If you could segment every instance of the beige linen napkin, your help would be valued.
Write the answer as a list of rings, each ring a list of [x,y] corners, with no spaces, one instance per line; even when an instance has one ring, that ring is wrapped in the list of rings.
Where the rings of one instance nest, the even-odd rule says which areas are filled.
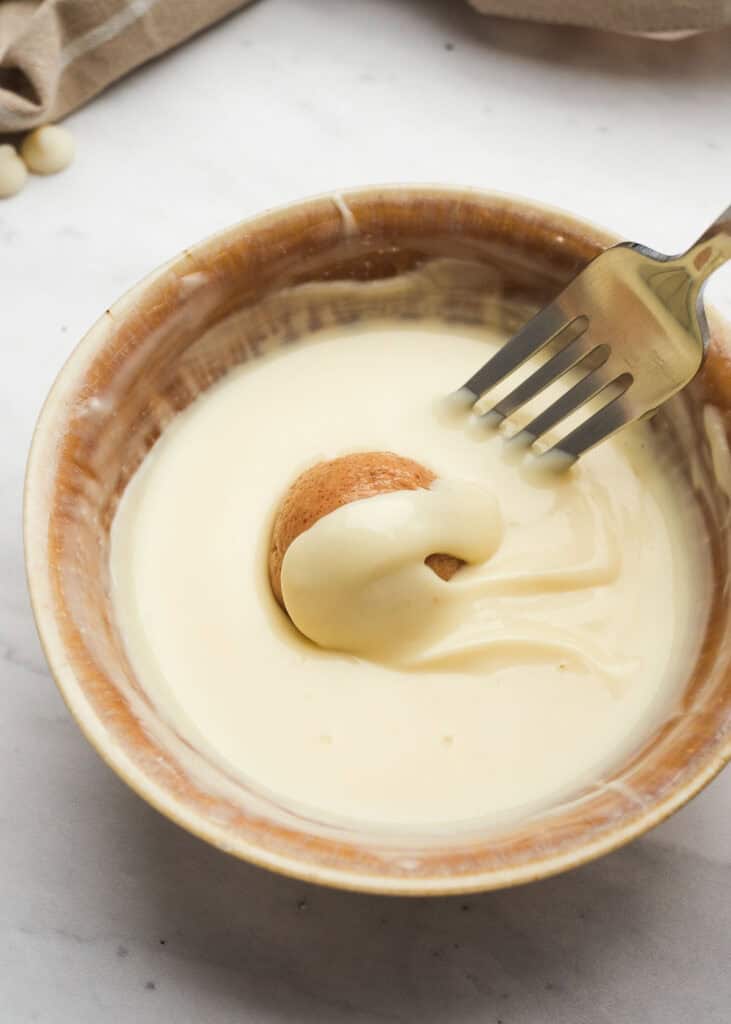
[[[20,132],[61,118],[127,72],[177,44],[251,0],[0,0],[0,134]],[[624,32],[679,34],[690,31],[718,28],[731,22],[731,0],[468,0],[477,10],[490,14],[588,26]]]
[[[19,132],[61,118],[130,70],[176,45],[251,0],[0,0],[0,133]]]
[[[468,0],[480,13],[590,27],[624,33],[674,36],[723,27],[731,23],[731,0]]]

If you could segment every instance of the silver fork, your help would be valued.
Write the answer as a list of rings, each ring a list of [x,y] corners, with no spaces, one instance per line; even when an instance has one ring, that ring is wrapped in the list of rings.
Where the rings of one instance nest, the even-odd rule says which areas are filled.
[[[691,381],[702,365],[708,341],[708,330],[701,297],[706,278],[731,257],[731,205],[685,253],[668,257],[636,243],[625,242],[605,250],[580,272],[552,303],[541,310],[456,392],[461,405],[470,407],[538,353],[547,360],[479,417],[487,424],[499,424],[568,373],[571,383],[567,390],[514,435],[515,441],[529,446],[564,423],[567,418],[591,403],[592,412],[585,420],[565,433],[548,448],[570,463],[621,428],[651,413]]]

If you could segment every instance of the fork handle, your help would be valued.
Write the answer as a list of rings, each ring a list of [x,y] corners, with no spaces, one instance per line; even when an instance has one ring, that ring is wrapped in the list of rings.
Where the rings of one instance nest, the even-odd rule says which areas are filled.
[[[698,282],[703,282],[719,267],[731,258],[731,206],[729,206],[706,230],[684,255],[684,261]]]

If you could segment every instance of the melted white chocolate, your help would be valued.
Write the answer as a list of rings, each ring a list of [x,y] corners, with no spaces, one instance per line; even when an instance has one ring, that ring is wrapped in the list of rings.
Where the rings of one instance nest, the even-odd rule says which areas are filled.
[[[383,326],[324,335],[243,367],[204,394],[166,430],[125,492],[113,525],[111,563],[116,614],[136,675],[160,711],[189,742],[231,773],[322,820],[345,820],[415,828],[518,816],[600,780],[667,715],[696,652],[706,610],[707,557],[699,511],[679,474],[657,448],[650,427],[642,424],[596,449],[567,474],[545,472],[490,431],[466,431],[462,417],[435,415],[434,399],[471,375],[495,343],[483,333],[455,327]],[[271,522],[279,500],[298,473],[313,463],[353,451],[390,450],[423,463],[439,477],[430,490],[387,494],[353,503],[325,516],[292,543],[282,566],[284,598],[294,620],[316,643],[306,640],[273,600],[266,575]],[[451,553],[469,562],[445,583],[422,563],[433,552]]]
[[[507,607],[498,618],[492,613],[498,596],[573,593],[616,585],[623,564],[616,534],[603,520],[600,504],[593,502],[584,489],[576,490],[552,479],[562,513],[575,521],[574,540],[577,548],[559,567],[533,570],[529,566],[506,574],[487,564],[503,541],[503,523],[496,498],[484,483],[436,480],[429,490],[401,491],[353,502],[323,517],[291,543],[282,565],[283,598],[292,621],[305,636],[324,648],[349,652],[407,668],[485,671],[507,658],[519,661],[558,660],[564,669],[584,667],[619,692],[636,667],[636,660],[617,656],[585,630],[533,622],[524,618],[522,601]],[[444,551],[468,563],[450,582],[442,580],[424,563],[427,555]]]

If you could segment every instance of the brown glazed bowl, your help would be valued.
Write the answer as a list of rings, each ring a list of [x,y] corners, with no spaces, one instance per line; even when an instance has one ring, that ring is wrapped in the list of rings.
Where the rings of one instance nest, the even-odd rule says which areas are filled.
[[[149,803],[186,829],[229,853],[286,874],[339,887],[392,894],[443,894],[511,886],[574,867],[630,841],[665,818],[704,786],[731,756],[731,631],[727,593],[729,578],[731,459],[726,441],[731,427],[731,375],[720,323],[713,319],[714,342],[702,375],[653,422],[686,465],[703,506],[714,567],[710,617],[701,651],[680,698],[654,732],[609,779],[574,794],[571,799],[511,826],[427,835],[347,829],[305,818],[222,771],[184,741],[154,708],[130,669],[114,620],[109,593],[109,530],[118,500],[142,459],[171,419],[231,367],[321,326],[373,317],[416,318],[429,315],[464,324],[490,323],[510,332],[614,238],[565,214],[478,191],[436,187],[383,187],[316,198],[241,223],[190,249],[147,277],[106,312],[71,355],[52,390],[39,419],[28,466],[25,515],[26,558],[33,608],[48,662],[66,702],[88,739],[112,768]]]

